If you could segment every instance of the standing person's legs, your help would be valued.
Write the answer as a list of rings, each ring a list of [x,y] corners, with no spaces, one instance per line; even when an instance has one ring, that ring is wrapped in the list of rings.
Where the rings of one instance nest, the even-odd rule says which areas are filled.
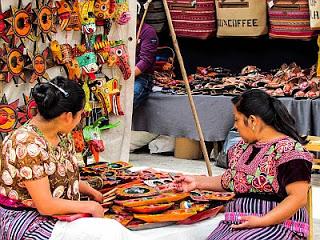
[[[137,77],[136,77],[134,85],[134,102],[133,100],[134,109],[141,105],[142,102],[147,98],[150,93],[152,89],[152,81],[149,76],[143,74]]]

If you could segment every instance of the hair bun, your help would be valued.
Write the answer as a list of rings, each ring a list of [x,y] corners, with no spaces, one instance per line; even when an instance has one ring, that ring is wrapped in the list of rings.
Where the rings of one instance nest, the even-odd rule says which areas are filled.
[[[36,102],[38,106],[41,106],[46,109],[49,109],[57,103],[59,99],[59,96],[57,96],[56,91],[53,87],[46,83],[40,83],[42,84],[38,84],[33,88],[32,95]]]

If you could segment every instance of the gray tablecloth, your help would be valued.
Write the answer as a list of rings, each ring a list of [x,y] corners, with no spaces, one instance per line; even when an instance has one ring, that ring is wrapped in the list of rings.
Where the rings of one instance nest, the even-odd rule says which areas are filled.
[[[133,120],[133,130],[142,131],[146,131],[154,133],[179,137],[185,137],[198,140],[198,135],[195,127],[191,110],[187,96],[182,95],[167,95],[159,93],[152,93],[143,105],[134,111]],[[199,95],[193,96],[199,116],[200,122],[206,141],[219,141],[224,140],[228,132],[233,125],[233,119],[231,97],[227,96],[212,96]],[[296,100],[292,98],[279,98],[286,106],[291,114],[295,117],[298,130],[300,134],[320,135],[320,120],[318,122],[320,110],[320,100]]]

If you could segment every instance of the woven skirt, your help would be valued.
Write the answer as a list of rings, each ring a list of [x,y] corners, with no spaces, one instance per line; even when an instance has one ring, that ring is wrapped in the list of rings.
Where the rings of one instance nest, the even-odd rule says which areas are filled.
[[[225,215],[225,220],[220,222],[218,226],[209,236],[206,240],[258,240],[256,239],[264,240],[278,240],[283,239],[290,240],[307,239],[309,231],[308,217],[307,210],[304,208],[299,209],[293,217],[281,224],[260,228],[243,229],[239,230],[230,228],[232,224],[240,224],[239,216],[251,215],[262,216],[266,214],[277,206],[278,202],[252,198],[239,198],[227,204]]]
[[[57,220],[49,217],[41,216],[37,211],[33,210],[16,210],[4,208],[0,206],[0,240],[45,240],[50,238],[52,232],[54,227]]]

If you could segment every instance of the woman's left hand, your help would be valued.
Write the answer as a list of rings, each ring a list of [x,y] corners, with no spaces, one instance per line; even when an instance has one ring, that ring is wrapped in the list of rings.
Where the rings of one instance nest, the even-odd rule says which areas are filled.
[[[102,203],[103,201],[103,197],[102,193],[94,189],[93,189],[91,193],[92,200],[93,200],[97,202]]]
[[[262,217],[254,216],[242,216],[238,218],[242,222],[239,224],[233,224],[232,223],[231,228],[236,229],[253,228],[266,227],[267,225],[264,220],[266,220]]]

